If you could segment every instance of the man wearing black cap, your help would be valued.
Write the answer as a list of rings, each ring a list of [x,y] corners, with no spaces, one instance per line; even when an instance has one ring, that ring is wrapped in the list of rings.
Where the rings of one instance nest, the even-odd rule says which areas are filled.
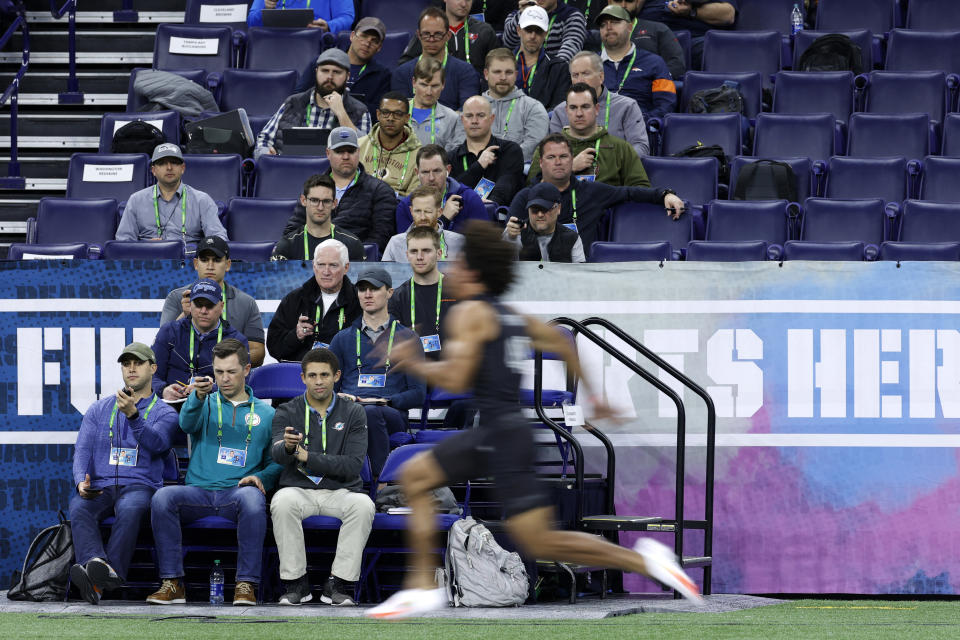
[[[369,112],[373,117],[383,95],[390,90],[391,71],[373,59],[382,48],[386,33],[386,27],[380,19],[375,17],[364,17],[359,20],[350,36],[350,43],[347,52],[350,63],[350,69],[347,85],[352,96],[366,105]]]
[[[212,377],[212,348],[224,338],[236,338],[249,349],[247,338],[222,318],[223,302],[221,285],[213,279],[204,278],[192,285],[190,293],[190,316],[162,325],[153,344],[157,367],[153,377],[153,390],[166,401],[183,401],[194,388],[194,377]]]
[[[186,167],[181,150],[176,144],[160,144],[154,149],[151,160],[151,171],[158,183],[137,191],[129,197],[116,232],[115,240],[126,241],[161,240],[195,243],[205,236],[217,236],[227,240],[227,232],[219,220],[217,205],[208,194],[188,186],[182,180]]]
[[[577,232],[566,225],[556,225],[561,207],[561,195],[559,190],[550,183],[542,182],[531,188],[527,202],[527,220],[521,220],[516,217],[510,217],[503,234],[504,239],[516,244],[519,249],[519,259],[546,262],[568,262],[583,263],[585,259],[582,242]]]
[[[425,387],[423,383],[403,373],[391,372],[389,355],[393,345],[416,337],[415,333],[389,314],[387,306],[393,292],[391,276],[382,268],[368,269],[358,280],[356,287],[360,305],[363,311],[363,315],[335,336],[329,347],[342,365],[343,373],[340,383],[340,396],[363,404],[367,416],[368,434],[368,453],[374,478],[379,475],[390,449],[390,434],[407,430],[407,410],[422,407],[425,396]]]
[[[251,364],[255,367],[262,365],[265,355],[263,322],[256,301],[249,295],[225,281],[225,273],[231,269],[231,263],[228,244],[221,238],[214,236],[201,239],[197,246],[197,254],[192,263],[199,278],[209,278],[219,283],[222,289],[223,305],[223,318],[245,335],[249,343]],[[190,297],[191,285],[173,289],[166,297],[160,319],[160,326],[190,316]]]
[[[73,462],[73,482],[78,492],[70,500],[70,512],[76,561],[70,570],[71,580],[88,603],[97,604],[103,591],[121,586],[125,581],[143,516],[148,511],[152,495],[163,483],[164,460],[178,426],[177,413],[165,403],[159,402],[151,387],[152,376],[157,367],[154,353],[147,345],[135,342],[126,346],[118,358],[123,374],[124,387],[114,395],[106,394],[86,410],[78,433]],[[104,546],[99,527],[100,520],[110,515],[115,515],[108,543]]]
[[[296,127],[313,127],[328,129],[345,126],[355,129],[362,135],[369,133],[371,126],[370,115],[365,105],[344,92],[351,67],[349,55],[337,48],[328,48],[318,56],[315,73],[315,87],[288,97],[264,127],[258,137],[254,157],[267,153],[272,155],[282,153],[284,129]]]

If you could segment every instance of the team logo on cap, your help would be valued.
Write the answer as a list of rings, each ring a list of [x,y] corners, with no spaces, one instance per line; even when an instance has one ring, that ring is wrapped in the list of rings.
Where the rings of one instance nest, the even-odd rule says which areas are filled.
[[[214,242],[213,238],[207,238],[205,242],[206,242],[207,245],[212,245]]]
[[[245,421],[248,426],[254,427],[260,425],[261,419],[259,415],[255,413],[250,413],[245,417]]]
[[[333,429],[337,431],[341,431],[345,428],[345,423],[343,422],[338,422],[334,425]]]

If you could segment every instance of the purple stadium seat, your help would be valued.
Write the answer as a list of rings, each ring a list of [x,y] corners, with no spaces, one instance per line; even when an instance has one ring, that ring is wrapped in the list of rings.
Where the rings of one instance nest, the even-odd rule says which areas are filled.
[[[652,185],[658,188],[674,188],[683,200],[695,207],[700,207],[707,202],[717,198],[719,164],[715,158],[682,158],[647,156],[643,158],[643,166]]]
[[[117,203],[115,199],[70,199],[46,197],[39,201],[36,218],[33,224],[33,230],[28,232],[28,242],[40,244],[75,243],[86,243],[102,247],[106,242],[114,238],[118,222]]]
[[[903,242],[928,243],[951,242],[960,241],[960,203],[937,203],[914,200],[906,200],[903,204],[903,210],[898,241]]]
[[[610,242],[594,242],[591,246],[590,257],[588,261],[593,263],[610,262],[659,261],[671,260],[673,251],[669,242],[622,243]]]
[[[157,26],[152,68],[167,71],[203,69],[206,73],[219,73],[234,66],[234,54],[231,28],[224,26],[204,26],[164,23]],[[192,49],[203,53],[183,53]]]
[[[324,47],[324,32],[320,29],[303,29],[299,30],[281,29],[274,29],[263,27],[251,27],[248,31],[245,58],[243,67],[250,70],[271,71],[285,71],[294,69],[299,72],[312,66]]]
[[[264,198],[297,198],[302,192],[304,182],[312,175],[326,172],[329,168],[329,162],[326,157],[271,155],[264,155],[256,162],[256,171],[253,196]]]
[[[242,177],[241,172],[242,158],[235,154],[190,154],[185,156],[186,169],[183,179],[191,186],[205,192],[216,202],[222,211],[229,199],[242,195],[241,190]]]
[[[848,199],[867,198],[880,198],[887,203],[899,203],[909,196],[908,185],[908,164],[906,159],[901,157],[879,158],[857,158],[841,156],[836,156],[830,159],[826,176],[824,196],[828,198]]]
[[[247,28],[247,10],[239,11],[239,5],[248,4],[237,0],[186,0],[186,6],[184,16],[184,25],[226,26],[231,28],[235,31],[245,32]],[[233,7],[238,7],[236,14]]]
[[[102,259],[108,260],[113,259],[119,260],[136,259],[144,260],[161,259],[180,260],[184,258],[184,244],[179,241],[160,241],[154,242],[120,241],[113,240],[105,242],[102,253]]]
[[[305,386],[300,376],[301,370],[301,363],[275,363],[267,364],[252,370],[248,379],[248,383],[251,387],[255,397],[264,399],[277,400],[286,400],[301,395],[306,391]]]
[[[948,82],[956,88],[958,77],[948,77],[941,71],[916,71],[906,72],[884,71],[874,71],[858,77],[857,88],[865,91],[864,112],[882,114],[927,113],[930,120],[940,122],[952,101],[954,91],[948,90]]]
[[[132,193],[147,186],[149,181],[149,157],[144,154],[110,154],[76,153],[71,156],[68,168],[66,198],[113,198],[123,205]]]
[[[180,145],[180,118],[178,113],[174,111],[157,111],[136,113],[132,112],[106,113],[102,116],[99,149],[99,153],[110,153],[114,135],[117,130],[129,122],[140,120],[146,121],[152,124],[162,131],[165,142]]]
[[[703,71],[712,72],[761,72],[763,85],[768,88],[771,84],[771,76],[781,68],[781,35],[776,31],[733,31],[711,30],[706,33],[703,51]]]
[[[66,243],[46,244],[12,243],[8,248],[7,260],[40,259],[84,259],[88,257],[89,246],[85,243]]]
[[[791,12],[796,0],[739,0],[736,24],[736,29],[744,31],[774,30],[787,35],[791,34]]]
[[[370,262],[380,262],[381,255],[378,244],[372,243],[364,243],[365,261]]]
[[[804,201],[800,239],[815,242],[856,241],[877,246],[888,238],[888,218],[886,214],[884,201],[880,199],[843,200],[823,198],[809,198]]]
[[[364,0],[361,7],[360,17],[378,17],[387,25],[390,31],[405,31],[413,33],[418,29],[417,18],[424,7],[423,3],[412,0]]]
[[[920,200],[938,202],[955,203],[960,201],[960,158],[929,156],[923,160],[923,168],[918,196]]]
[[[686,211],[677,221],[664,214],[663,206],[643,203],[628,202],[616,206],[611,212],[609,241],[619,243],[652,242],[668,242],[675,248],[675,258],[679,253],[679,249],[685,246],[693,237],[692,214]]]
[[[671,155],[699,142],[705,145],[720,145],[729,158],[741,154],[741,115],[734,113],[702,114],[688,114],[668,113],[664,118],[663,131],[661,139],[662,155]]]
[[[272,116],[287,97],[293,93],[297,80],[297,72],[291,69],[283,71],[262,71],[243,69],[228,69],[223,72],[219,104],[223,111],[229,111],[243,107],[249,116]]]
[[[898,25],[895,13],[896,0],[858,0],[854,2],[847,0],[819,0],[817,9],[816,26],[817,31],[834,32],[853,29],[867,29],[876,34],[883,34]]]
[[[794,36],[792,69],[799,71],[799,60],[802,55],[817,38],[833,33],[848,36],[854,44],[860,47],[863,66],[862,72],[867,72],[873,69],[875,64],[882,61],[881,55],[882,51],[879,38],[874,37],[873,33],[867,29],[858,28],[850,30],[803,30]]]
[[[692,36],[690,31],[685,29],[674,30],[673,33],[683,52],[684,57],[685,69],[692,69]]]
[[[948,157],[960,157],[960,114],[956,113],[947,113],[944,119],[943,126],[941,155]]]
[[[767,159],[786,163],[790,165],[796,177],[797,202],[801,202],[817,191],[813,188],[814,174],[811,159],[804,157],[772,157]],[[731,161],[729,198],[733,200],[735,187],[741,170],[749,163],[759,160],[761,158],[746,156],[738,156]]]
[[[885,242],[880,247],[878,259],[889,261],[955,261],[960,260],[960,242],[938,242],[924,243],[902,242]]]
[[[789,226],[792,206],[785,200],[759,201],[735,201],[715,200],[707,205],[708,212],[705,239],[711,241],[753,241],[760,240],[768,243],[768,256],[772,259],[779,259],[783,243],[790,239]]]
[[[683,76],[683,86],[678,107],[678,111],[689,113],[689,104],[691,96],[697,91],[716,88],[722,85],[724,81],[733,81],[739,83],[741,93],[744,99],[744,115],[749,118],[755,118],[761,110],[762,98],[762,80],[760,72],[718,72],[714,73],[689,71]]]
[[[261,242],[267,240],[277,241],[281,238],[284,227],[294,208],[297,201],[292,199],[288,200],[257,198],[234,198],[228,203],[225,215],[225,227],[229,238],[234,241],[243,242]]]
[[[763,241],[692,241],[687,245],[686,261],[722,262],[764,261],[768,259],[768,250],[767,243]]]
[[[954,0],[908,0],[905,28],[909,29],[933,31],[960,31],[960,4]]]
[[[842,261],[862,261],[864,257],[864,246],[862,242],[846,241],[823,242],[801,241],[788,241],[784,246],[783,261],[796,260]]]
[[[896,29],[890,33],[885,64],[885,69],[892,71],[941,71],[947,73],[960,73],[960,32],[915,31]]]
[[[242,242],[229,241],[230,257],[232,261],[253,262],[266,262],[270,261],[276,241]]]
[[[847,145],[847,155],[858,157],[905,157],[909,160],[920,159],[929,154],[931,148],[929,119],[926,113],[892,115],[882,114],[853,113],[850,118]]]
[[[130,73],[128,85],[128,91],[126,107],[126,112],[137,112],[144,106],[141,100],[136,97],[134,90],[135,81],[139,72],[146,70],[145,68],[134,68]],[[194,69],[192,70],[168,70],[170,72],[190,80],[203,87],[207,88],[206,80],[207,74],[203,69]]]
[[[846,123],[853,110],[854,82],[854,74],[848,71],[832,72],[803,72],[781,71],[776,76],[774,85],[773,112],[777,114],[812,114],[831,113],[835,120]]]
[[[808,157],[813,161],[824,163],[838,151],[835,116],[826,113],[814,114],[779,114],[763,113],[758,116],[755,130],[753,155],[764,158],[783,156]]]

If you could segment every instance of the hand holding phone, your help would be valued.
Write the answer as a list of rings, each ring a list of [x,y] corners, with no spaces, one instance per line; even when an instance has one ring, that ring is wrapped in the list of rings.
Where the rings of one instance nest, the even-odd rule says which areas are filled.
[[[288,454],[293,454],[303,439],[303,435],[294,428],[289,426],[285,428],[283,437],[285,449]]]

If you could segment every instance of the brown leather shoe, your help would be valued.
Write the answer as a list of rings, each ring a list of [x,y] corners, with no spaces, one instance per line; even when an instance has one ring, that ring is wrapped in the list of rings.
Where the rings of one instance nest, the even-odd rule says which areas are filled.
[[[256,597],[255,584],[248,582],[238,582],[235,587],[233,606],[254,606],[257,604]]]
[[[183,583],[180,579],[163,579],[161,587],[159,590],[147,597],[146,601],[150,603],[163,605],[176,604],[185,604],[185,589]]]

